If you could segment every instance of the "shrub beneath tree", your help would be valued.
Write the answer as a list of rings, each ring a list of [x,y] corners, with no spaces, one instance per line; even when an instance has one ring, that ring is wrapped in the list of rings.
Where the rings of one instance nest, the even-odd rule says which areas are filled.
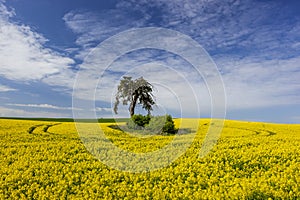
[[[144,129],[145,125],[149,124],[149,122],[151,118],[149,115],[144,116],[140,114],[136,115],[133,115],[127,124],[127,126],[129,129],[140,130]]]
[[[175,125],[173,120],[171,116],[172,115],[166,115],[166,120],[164,125],[162,129],[162,133],[172,134],[176,134],[178,131],[179,130],[175,128]]]
[[[171,134],[176,134],[178,130],[178,129],[175,128],[175,125],[171,115],[160,116],[150,117],[149,115],[145,116],[138,114],[140,115],[134,115],[130,118],[132,119],[127,123],[127,127],[130,129],[137,130],[144,130],[147,132],[154,134],[160,134],[164,135]]]

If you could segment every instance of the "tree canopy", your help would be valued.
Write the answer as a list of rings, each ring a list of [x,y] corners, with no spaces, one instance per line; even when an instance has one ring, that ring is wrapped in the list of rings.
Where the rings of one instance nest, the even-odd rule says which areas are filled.
[[[133,80],[132,77],[124,76],[119,85],[118,86],[118,90],[116,96],[116,100],[114,106],[114,111],[117,115],[118,111],[118,107],[120,103],[120,102],[124,105],[128,105],[129,102],[129,110],[131,118],[134,114],[136,105],[139,104],[143,106],[141,107],[147,111],[148,111],[149,116],[153,108],[152,108],[155,103],[153,93],[152,95],[153,90],[153,86],[147,81],[142,77],[141,77],[137,79]]]

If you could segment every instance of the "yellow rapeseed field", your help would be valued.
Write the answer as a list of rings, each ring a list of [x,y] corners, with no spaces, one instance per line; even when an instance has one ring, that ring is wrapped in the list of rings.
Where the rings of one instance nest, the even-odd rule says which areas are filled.
[[[236,121],[226,120],[222,132],[217,143],[209,154],[202,158],[198,156],[209,125],[209,119],[201,119],[194,139],[187,151],[170,165],[158,170],[141,173],[124,172],[113,169],[96,159],[85,147],[79,137],[74,122],[54,122],[0,119],[0,199],[300,199],[300,125],[286,125]],[[137,153],[148,152],[159,150],[172,141],[174,136],[136,137],[131,134],[110,128],[111,122],[101,124],[107,138],[118,147]],[[180,142],[185,143],[191,139],[190,134],[181,134]],[[180,119],[175,119],[178,125]],[[87,129],[90,124],[86,123]],[[193,119],[182,119],[187,121]]]

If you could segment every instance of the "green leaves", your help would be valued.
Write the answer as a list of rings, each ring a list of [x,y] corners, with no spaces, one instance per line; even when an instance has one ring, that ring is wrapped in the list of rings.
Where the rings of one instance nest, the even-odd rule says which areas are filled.
[[[152,107],[155,103],[152,93],[153,89],[153,86],[147,81],[142,77],[138,78],[139,79],[132,80],[132,77],[130,77],[124,76],[120,83],[118,87],[118,91],[116,95],[116,98],[114,106],[114,111],[117,115],[118,111],[118,107],[121,100],[123,105],[128,105],[128,103],[130,103],[129,110],[131,117],[132,115],[133,117],[136,104],[141,104],[143,109],[147,110],[149,114],[153,110]]]

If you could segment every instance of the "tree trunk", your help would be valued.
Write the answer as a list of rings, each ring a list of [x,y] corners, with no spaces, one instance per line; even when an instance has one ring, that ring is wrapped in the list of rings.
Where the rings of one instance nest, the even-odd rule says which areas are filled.
[[[134,115],[135,111],[135,107],[137,102],[138,97],[136,94],[133,98],[131,103],[129,107],[130,116],[132,117]]]

